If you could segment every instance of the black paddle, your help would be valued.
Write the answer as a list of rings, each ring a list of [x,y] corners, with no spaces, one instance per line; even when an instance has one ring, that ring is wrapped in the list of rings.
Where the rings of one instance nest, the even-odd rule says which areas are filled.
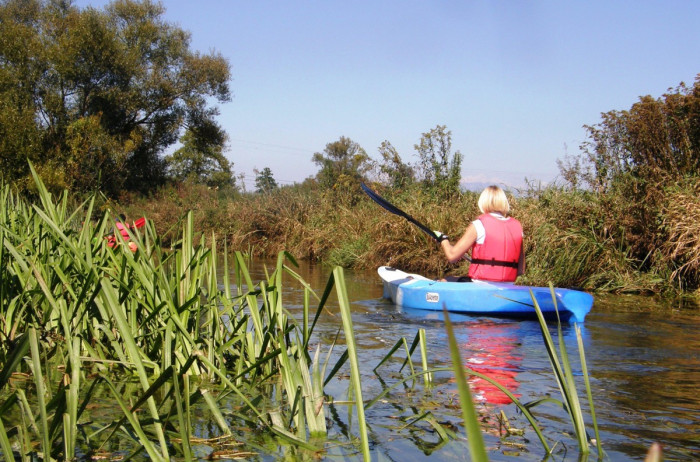
[[[404,218],[415,225],[438,242],[440,242],[445,238],[442,239],[426,226],[419,222],[411,216],[406,213],[384,199],[371,189],[362,181],[361,186],[365,193],[373,200],[382,207],[388,211]]]

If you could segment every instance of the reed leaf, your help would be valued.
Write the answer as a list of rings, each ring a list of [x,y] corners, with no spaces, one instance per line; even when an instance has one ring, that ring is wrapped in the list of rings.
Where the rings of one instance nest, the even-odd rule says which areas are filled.
[[[421,328],[418,332],[420,342],[421,360],[423,371],[428,371],[427,352],[427,344],[425,334],[425,329]],[[426,385],[432,384],[432,374],[428,373],[429,374],[424,375],[424,381]]]
[[[351,383],[353,390],[357,410],[362,454],[365,461],[371,460],[369,449],[368,433],[366,424],[360,374],[357,348],[355,342],[351,311],[345,283],[343,269],[338,267],[333,270],[333,277],[338,298],[344,332],[347,346],[351,372]]]
[[[73,337],[71,347],[68,352],[69,355],[68,362],[70,366],[70,382],[65,393],[66,405],[67,411],[63,416],[63,428],[64,452],[66,460],[72,460],[75,454],[77,439],[79,408],[80,398],[79,394],[81,382],[81,373],[80,346],[81,341],[79,337]]]
[[[336,363],[326,377],[323,383],[324,386],[328,384],[335,376],[336,374],[349,359],[349,353],[347,349],[345,349],[336,362]]]
[[[576,436],[580,452],[585,455],[590,452],[586,434],[585,424],[572,371],[562,333],[557,307],[557,302],[553,286],[549,285],[557,317],[557,330],[559,342],[559,355],[555,346],[542,312],[534,295],[531,290],[531,296],[539,322],[543,339],[555,376],[558,385],[564,401],[563,405],[570,417]]]
[[[306,355],[302,354],[291,355],[289,351],[282,351],[279,356],[280,362],[280,369],[287,396],[298,396],[303,406],[295,416],[295,423],[300,438],[306,437],[301,433],[306,431],[306,424],[311,437],[318,437],[325,436],[327,431],[323,409],[323,390],[318,390],[313,384],[309,371],[309,366],[306,361]],[[277,342],[284,346],[284,341],[281,335]],[[316,405],[320,402],[321,406]]]
[[[488,461],[488,459],[479,423],[470,388],[462,368],[462,361],[461,356],[452,325],[447,311],[443,306],[443,312],[455,378],[457,383],[460,399],[462,412],[467,436],[471,459],[478,462],[484,461]]]
[[[148,376],[142,358],[142,353],[137,346],[134,338],[131,332],[127,321],[119,303],[113,287],[104,281],[102,281],[102,296],[96,300],[98,304],[105,306],[112,314],[121,335],[121,339],[125,344],[130,359],[136,369],[138,378],[144,391],[148,390],[150,386]],[[163,459],[168,459],[167,446],[163,429],[161,425],[155,401],[153,397],[149,397],[147,403],[161,448],[161,454]]]
[[[578,348],[579,350],[581,365],[590,411],[591,418],[594,429],[597,450],[600,458],[605,454],[603,450],[596,417],[592,393],[583,343],[580,326],[576,323],[575,328]]]
[[[36,389],[37,405],[39,412],[39,426],[41,445],[45,460],[51,459],[52,445],[50,439],[49,427],[47,409],[45,401],[46,389],[43,378],[39,348],[39,342],[37,333],[34,328],[30,328],[28,332],[31,355],[31,360],[33,376]]]
[[[225,434],[230,435],[231,431],[229,426],[219,408],[219,406],[215,398],[214,398],[209,390],[204,389],[200,392],[208,406],[210,411],[211,412],[220,428],[223,430]]]
[[[390,360],[394,353],[403,345],[408,353],[409,349],[405,339],[406,338],[402,337],[398,340],[397,340],[390,350],[385,355],[373,369],[374,373],[378,373],[378,369],[385,363]]]
[[[0,449],[2,449],[3,456],[5,461],[11,461],[16,460],[9,437],[6,430],[1,418],[0,419]]]
[[[4,358],[2,370],[0,372],[0,389],[3,389],[8,382],[10,377],[18,368],[23,361],[23,359],[30,347],[30,334],[26,333],[18,337],[8,354]]]
[[[172,391],[175,401],[175,409],[177,420],[179,436],[181,441],[181,449],[185,462],[191,462],[193,459],[192,448],[190,443],[191,435],[191,429],[184,404],[183,395],[180,382],[181,377],[175,377],[172,383],[173,385],[173,391]]]
[[[34,414],[23,389],[18,389],[15,393],[20,410],[21,424],[16,427],[20,436],[18,440],[21,447],[21,453],[25,460],[33,458],[37,446],[34,439],[29,439],[32,432],[37,438],[42,439],[41,433],[34,417]]]
[[[166,446],[162,446],[159,452],[157,448],[150,440],[140,423],[135,414],[124,401],[120,393],[110,379],[106,376],[101,376],[102,380],[106,383],[112,392],[112,395],[119,406],[130,425],[130,428],[134,431],[137,438],[135,442],[144,448],[147,452],[150,458],[157,462],[164,462],[169,461]]]

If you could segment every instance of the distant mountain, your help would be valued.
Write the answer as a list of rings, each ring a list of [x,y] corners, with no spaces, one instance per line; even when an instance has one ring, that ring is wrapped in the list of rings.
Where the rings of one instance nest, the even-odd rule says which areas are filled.
[[[503,183],[493,182],[464,182],[460,183],[461,189],[464,191],[482,192],[487,186],[494,185],[500,186],[503,190],[514,192],[518,189],[523,187],[523,185],[519,186],[511,185]]]
[[[485,187],[496,184],[505,190],[516,195],[526,190],[530,187],[537,187],[538,182],[533,182],[528,186],[524,180],[517,182],[513,182],[507,183],[494,180],[495,181],[463,181],[459,184],[463,191],[481,192]],[[540,185],[544,187],[549,183],[546,182],[539,182]]]
[[[461,182],[460,184],[462,191],[482,192],[484,188],[494,183],[484,182]],[[502,187],[502,185],[498,185]]]

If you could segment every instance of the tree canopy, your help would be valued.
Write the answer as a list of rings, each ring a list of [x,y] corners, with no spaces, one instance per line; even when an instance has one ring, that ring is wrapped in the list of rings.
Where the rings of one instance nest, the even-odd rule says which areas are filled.
[[[272,191],[278,188],[278,184],[274,178],[271,169],[268,167],[264,167],[262,171],[255,171],[256,175],[255,182],[256,192],[261,193],[267,193]]]
[[[182,146],[171,155],[165,158],[168,167],[169,175],[178,181],[190,181],[218,188],[229,188],[235,186],[235,179],[232,172],[231,164],[223,154],[222,145],[223,141],[216,138],[203,137],[188,129],[181,139]]]
[[[359,182],[371,167],[370,158],[361,146],[349,138],[341,136],[338,141],[327,144],[323,153],[316,152],[312,158],[313,162],[319,165],[320,169],[316,176],[320,186],[324,188],[329,188],[348,187]]]
[[[415,169],[410,164],[404,163],[395,147],[390,142],[384,140],[378,149],[382,159],[378,166],[380,174],[386,178],[388,184],[395,189],[402,189],[412,184],[415,180]]]
[[[414,146],[419,158],[418,169],[419,178],[425,189],[430,190],[439,195],[448,196],[459,192],[461,177],[461,165],[463,157],[459,150],[452,153],[451,131],[447,130],[445,125],[439,125],[422,135],[420,143]]]
[[[218,111],[209,101],[226,102],[230,100],[228,62],[218,53],[203,54],[190,50],[190,33],[163,20],[164,9],[161,4],[147,0],[115,0],[102,10],[91,8],[79,9],[68,0],[3,0],[0,4],[0,166],[6,180],[20,183],[29,176],[28,159],[32,161],[48,184],[77,190],[100,189],[108,194],[116,194],[122,189],[145,190],[164,180],[168,169],[162,155],[186,131],[192,139],[189,145],[205,146],[217,157],[226,135],[215,121]]]
[[[604,193],[621,180],[630,177],[656,185],[661,182],[674,181],[689,175],[696,176],[700,170],[700,73],[693,86],[689,88],[684,84],[658,98],[643,96],[628,110],[615,110],[602,114],[602,121],[598,124],[585,126],[588,132],[588,139],[582,144],[580,155],[568,157],[557,162],[563,177],[573,188],[585,186]]]

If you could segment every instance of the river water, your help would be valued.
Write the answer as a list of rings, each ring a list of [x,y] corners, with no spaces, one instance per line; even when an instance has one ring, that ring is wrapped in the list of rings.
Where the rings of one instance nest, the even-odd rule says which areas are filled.
[[[666,460],[700,460],[700,336],[700,312],[697,307],[668,306],[650,297],[599,295],[581,330],[592,390],[594,409],[607,461],[642,460],[653,442],[662,444]],[[419,329],[425,329],[430,368],[451,367],[444,322],[435,313],[403,309],[382,298],[382,283],[375,271],[345,270],[346,285],[353,312],[354,331],[359,350],[365,402],[371,399],[409,373],[398,360],[373,370],[402,336],[410,345]],[[419,461],[424,460],[468,460],[468,445],[461,436],[444,443],[426,421],[413,422],[414,418],[429,411],[444,427],[463,435],[457,392],[451,372],[435,374],[433,385],[427,387],[419,380],[399,387],[367,412],[373,460]],[[453,320],[464,365],[496,379],[524,403],[546,397],[561,398],[537,322],[454,315]],[[527,421],[506,396],[485,381],[469,379],[480,417],[490,460],[544,460],[545,451]],[[573,428],[567,415],[556,403],[548,402],[532,409],[541,429],[554,451],[553,460],[580,460]],[[574,327],[566,324],[562,331],[574,369],[578,372],[580,396],[589,434],[593,437],[589,406],[585,394]],[[330,345],[341,326],[336,299],[333,295],[327,309],[320,318],[315,334],[322,345]],[[300,262],[299,274],[321,295],[326,285],[332,268]],[[354,434],[352,419],[344,407],[331,405],[331,432]],[[298,315],[302,294],[300,288],[291,281],[284,288],[284,307]],[[349,386],[348,369],[327,385],[327,392],[338,399]],[[251,271],[256,281],[264,278],[261,268],[273,269],[273,263],[255,262]],[[506,416],[510,427],[524,432],[506,433],[499,416]],[[420,355],[414,352],[413,361],[420,369]],[[552,325],[550,331],[556,339],[556,327]],[[401,349],[396,356],[402,359],[406,356]],[[335,458],[330,450],[327,460]]]

